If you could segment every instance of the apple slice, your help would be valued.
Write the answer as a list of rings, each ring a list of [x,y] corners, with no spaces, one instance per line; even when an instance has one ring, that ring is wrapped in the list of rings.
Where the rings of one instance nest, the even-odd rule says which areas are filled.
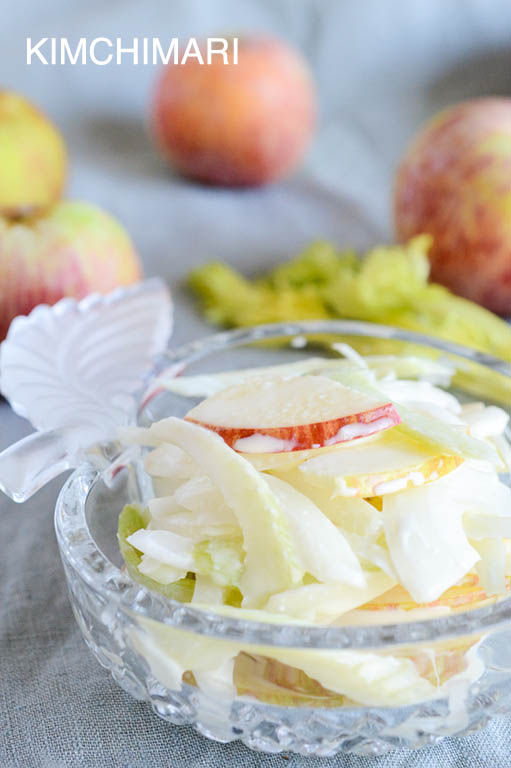
[[[301,706],[316,707],[353,707],[357,702],[349,697],[332,691],[299,669],[262,655],[255,655],[250,650],[239,653],[234,662],[233,681],[239,695],[251,696],[273,705],[293,707]],[[470,660],[468,653],[477,643],[477,637],[450,640],[424,648],[420,646],[401,650],[398,656],[411,659],[420,678],[430,683],[436,690],[453,677],[467,670]],[[368,669],[362,666],[361,675]]]
[[[346,451],[338,451],[310,459],[299,466],[298,470],[309,483],[327,489],[332,496],[357,496],[364,497],[381,496],[435,480],[449,473],[463,462],[463,457],[431,450],[428,446],[397,432],[385,432],[369,443],[353,447]]]
[[[400,419],[394,406],[383,398],[374,398],[347,387],[326,377],[306,375],[289,379],[274,377],[254,378],[217,393],[199,404],[187,414],[186,419],[218,433],[230,447],[239,452],[252,453],[267,453],[305,450],[354,440],[387,429],[400,423]]]
[[[345,613],[351,611],[373,599],[382,593],[390,590],[396,584],[396,580],[381,571],[366,571],[366,585],[356,587],[352,585],[315,583],[300,586],[272,595],[265,607],[266,611],[320,624],[330,624]]]
[[[426,414],[409,407],[402,403],[395,403],[401,422],[397,430],[421,442],[427,442],[432,448],[457,454],[464,458],[483,460],[501,468],[503,463],[495,446],[486,441],[468,434],[464,425],[452,424],[447,423],[444,418],[439,418],[430,412]],[[370,372],[360,369],[341,374],[330,374],[334,380],[339,381],[355,390],[374,398],[387,396],[382,393]]]
[[[353,445],[352,441],[346,441],[332,445],[305,450],[299,450],[270,453],[250,453],[238,452],[254,466],[258,471],[283,472],[288,472],[309,459],[335,452],[340,450],[344,451],[349,450]],[[357,438],[356,445],[358,446],[378,438],[378,432],[366,437]]]
[[[284,664],[271,658],[252,654],[248,651],[241,651],[234,660],[233,680],[239,696],[251,696],[259,700],[273,705],[284,706],[333,707],[344,706],[353,702],[342,695],[330,691],[308,676],[301,670]]]
[[[424,603],[417,603],[403,586],[398,585],[373,598],[353,611],[354,623],[357,623],[356,616],[360,616],[360,612],[372,612],[376,613],[387,612],[391,614],[397,611],[412,613],[407,620],[414,620],[413,612],[420,611],[424,616],[427,609],[443,608],[450,610],[454,610],[478,607],[493,597],[493,601],[497,599],[495,595],[489,597],[483,588],[476,573],[470,571],[456,584],[448,588],[435,600]],[[375,615],[375,624],[382,620]],[[397,620],[393,618],[388,620],[393,622]],[[359,618],[358,622],[362,623],[363,619]]]

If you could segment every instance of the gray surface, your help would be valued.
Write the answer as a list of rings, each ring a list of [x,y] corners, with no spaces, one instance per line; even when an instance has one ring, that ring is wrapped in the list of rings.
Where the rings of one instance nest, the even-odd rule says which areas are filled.
[[[117,215],[130,230],[143,257],[147,274],[162,274],[172,285],[177,303],[175,342],[193,338],[206,331],[178,285],[189,267],[212,257],[225,258],[248,271],[259,269],[319,236],[361,247],[391,236],[388,208],[392,172],[404,144],[424,117],[452,100],[509,90],[511,17],[508,0],[257,0],[147,0],[67,2],[60,0],[2,0],[0,54],[2,84],[24,91],[56,118],[70,146],[73,164],[69,194],[99,203]],[[0,498],[2,553],[0,560],[0,767],[72,766],[122,768],[234,766],[346,766],[364,768],[436,766],[466,768],[511,766],[510,720],[500,720],[465,741],[449,740],[418,753],[393,753],[381,758],[291,759],[258,755],[236,745],[223,746],[207,741],[188,730],[166,725],[116,687],[91,656],[81,640],[70,611],[52,529],[52,510],[60,483],[55,483],[22,508]],[[145,134],[144,117],[154,70],[149,67],[25,67],[25,36],[65,35],[72,39],[85,35],[185,36],[255,29],[283,34],[306,52],[320,84],[321,126],[303,170],[290,181],[264,190],[240,192],[210,190],[179,181],[163,170]],[[29,428],[0,403],[0,448],[25,435]]]

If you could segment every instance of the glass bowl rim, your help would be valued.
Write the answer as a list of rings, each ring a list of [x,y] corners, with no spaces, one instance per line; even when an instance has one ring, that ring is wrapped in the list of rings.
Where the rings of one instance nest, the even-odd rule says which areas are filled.
[[[201,635],[262,645],[331,650],[371,648],[380,649],[426,642],[437,642],[453,637],[479,633],[500,627],[511,620],[511,596],[486,606],[441,617],[401,623],[336,626],[257,621],[202,609],[164,597],[136,583],[101,552],[90,534],[85,517],[85,503],[89,492],[102,473],[91,461],[84,461],[67,480],[58,497],[55,512],[55,527],[62,558],[85,583],[124,612],[137,614],[164,624]],[[332,333],[399,340],[433,348],[474,362],[503,374],[507,373],[507,362],[477,350],[425,335],[388,326],[356,321],[326,320],[263,325],[213,334],[166,352],[156,360],[151,379],[170,366],[181,368],[201,357],[228,346],[234,347],[270,338],[319,333]],[[136,457],[132,448],[116,458],[116,464],[132,460]],[[141,412],[150,400],[144,402],[142,389],[140,393]]]

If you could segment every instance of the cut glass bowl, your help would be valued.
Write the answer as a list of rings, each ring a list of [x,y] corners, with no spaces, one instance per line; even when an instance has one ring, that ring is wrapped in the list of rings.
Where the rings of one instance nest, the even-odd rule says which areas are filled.
[[[391,749],[420,747],[448,736],[467,734],[484,726],[495,715],[511,712],[511,597],[481,608],[411,623],[327,627],[255,622],[205,611],[150,592],[131,580],[124,569],[116,535],[119,513],[127,502],[147,500],[153,496],[152,481],[143,469],[143,449],[112,441],[98,444],[65,484],[57,502],[55,518],[56,531],[75,616],[87,643],[99,661],[126,691],[139,700],[147,700],[157,714],[172,724],[191,724],[203,735],[222,742],[238,739],[258,751],[326,755],[344,752],[375,755]],[[268,326],[219,334],[163,355],[139,396],[138,424],[145,426],[168,415],[183,416],[197,400],[173,394],[160,386],[164,378],[296,361],[313,355],[340,357],[332,343],[345,342],[363,354],[398,354],[448,360],[454,371],[451,391],[462,399],[480,400],[509,408],[509,378],[506,364],[475,352],[409,332],[357,322],[329,321]],[[368,707],[328,689],[329,670],[358,654],[370,687],[381,700]],[[385,670],[401,661],[415,666],[438,687],[433,697],[421,698],[420,690],[387,695],[395,680]],[[304,672],[312,666],[324,670],[321,683]]]

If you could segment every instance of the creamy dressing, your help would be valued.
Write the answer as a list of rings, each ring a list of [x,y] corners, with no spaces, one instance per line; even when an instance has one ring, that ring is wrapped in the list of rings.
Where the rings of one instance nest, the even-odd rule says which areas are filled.
[[[405,489],[407,486],[408,481],[408,477],[407,476],[379,483],[374,487],[374,495],[381,496],[388,493],[393,493]]]
[[[247,453],[276,453],[293,451],[297,444],[295,440],[290,440],[282,439],[260,433],[255,433],[247,437],[240,438],[232,445],[235,451]]]
[[[467,698],[470,691],[470,686],[481,677],[484,672],[484,664],[479,654],[479,642],[465,653],[467,664],[466,668],[460,673],[454,676],[437,688],[436,694],[433,698],[447,697],[449,712],[440,723],[438,717],[433,717],[414,715],[398,725],[385,731],[385,735],[394,736],[408,740],[416,740],[417,731],[428,732],[444,736],[454,735],[465,729],[468,725],[469,721],[467,705]]]
[[[358,495],[358,489],[348,486],[344,478],[336,478],[336,494],[346,497],[353,497]]]
[[[339,442],[351,440],[367,436],[391,427],[396,423],[388,417],[382,417],[373,421],[367,423],[361,422],[353,422],[342,426],[334,436],[325,441],[324,445],[329,446],[333,445]]]
[[[408,485],[410,483],[416,487],[425,483],[426,479],[424,475],[416,470],[403,477],[381,482],[374,487],[375,495],[380,496],[385,494],[392,493],[405,489]],[[436,478],[439,474],[435,472]]]

